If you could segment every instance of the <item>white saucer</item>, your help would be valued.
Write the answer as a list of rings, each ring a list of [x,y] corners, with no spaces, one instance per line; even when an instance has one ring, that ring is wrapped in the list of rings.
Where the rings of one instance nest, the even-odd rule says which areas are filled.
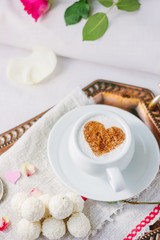
[[[159,147],[155,138],[149,129],[145,125],[142,121],[130,113],[121,109],[109,106],[101,105],[90,105],[77,108],[64,115],[54,126],[51,131],[48,142],[48,154],[50,163],[54,170],[56,174],[64,184],[74,191],[85,197],[96,200],[105,201],[115,201],[127,199],[132,197],[136,195],[142,191],[152,182],[156,175],[158,171],[159,167]],[[119,192],[114,192],[108,183],[106,179],[91,176],[87,174],[82,171],[73,163],[69,153],[68,144],[69,135],[74,123],[84,114],[97,110],[97,108],[103,110],[103,111],[107,110],[112,111],[119,114],[123,118],[124,118],[130,127],[135,139],[135,152],[133,158],[131,162],[126,169],[122,172],[126,183],[126,187],[123,191]]]

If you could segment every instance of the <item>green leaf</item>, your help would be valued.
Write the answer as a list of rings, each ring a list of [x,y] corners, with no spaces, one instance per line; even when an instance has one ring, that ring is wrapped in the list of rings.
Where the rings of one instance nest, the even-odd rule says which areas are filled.
[[[52,1],[50,0],[48,0],[49,5],[49,9],[52,5]]]
[[[97,1],[103,5],[103,6],[107,7],[111,7],[113,4],[113,0],[99,0]]]
[[[97,13],[95,14],[89,18],[83,29],[83,40],[92,41],[96,40],[102,36],[103,36],[106,31],[108,27],[108,19],[105,13]]]
[[[116,4],[118,8],[118,9],[122,10],[129,11],[129,12],[138,10],[140,6],[140,2],[139,4],[138,0],[118,0],[118,2]]]
[[[64,17],[65,19],[66,25],[70,25],[78,23],[81,19],[82,18],[87,19],[90,11],[90,8],[88,3],[87,0],[80,0],[76,2],[68,8],[66,9]]]

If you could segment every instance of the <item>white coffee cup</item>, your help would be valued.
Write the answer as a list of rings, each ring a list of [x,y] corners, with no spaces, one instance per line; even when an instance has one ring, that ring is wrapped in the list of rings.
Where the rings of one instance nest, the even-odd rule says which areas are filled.
[[[134,139],[131,131],[128,125],[124,119],[117,114],[107,110],[105,111],[100,110],[99,111],[97,107],[97,111],[93,111],[86,114],[79,119],[75,124],[71,132],[69,140],[69,150],[71,157],[74,162],[80,169],[86,173],[96,177],[102,177],[107,175],[106,181],[108,181],[113,190],[117,192],[122,191],[126,186],[122,171],[126,168],[132,159],[134,153],[135,147]],[[111,118],[117,122],[122,126],[122,129],[125,134],[125,140],[122,148],[119,153],[115,155],[110,158],[105,159],[105,158],[97,160],[92,158],[85,153],[80,145],[79,138],[79,133],[83,127],[86,122],[95,117],[101,115]]]

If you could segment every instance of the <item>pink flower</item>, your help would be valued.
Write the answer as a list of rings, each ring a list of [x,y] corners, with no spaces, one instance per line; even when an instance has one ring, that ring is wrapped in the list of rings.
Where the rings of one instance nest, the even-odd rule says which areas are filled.
[[[80,197],[85,201],[87,200],[87,198],[83,196]]]
[[[38,197],[44,194],[38,189],[37,188],[33,188],[30,192],[30,195],[34,197]]]
[[[23,174],[27,176],[28,177],[34,174],[35,174],[36,171],[34,165],[29,163],[30,162],[25,162],[24,164],[23,162],[21,169],[22,167],[22,170]]]
[[[27,13],[32,15],[32,16],[35,20],[37,23],[38,18],[42,15],[48,11],[51,5],[51,4],[50,0],[20,0],[24,6],[24,10],[28,12]]]
[[[0,231],[3,231],[8,227],[9,223],[10,223],[8,218],[6,217],[2,217],[0,220]]]

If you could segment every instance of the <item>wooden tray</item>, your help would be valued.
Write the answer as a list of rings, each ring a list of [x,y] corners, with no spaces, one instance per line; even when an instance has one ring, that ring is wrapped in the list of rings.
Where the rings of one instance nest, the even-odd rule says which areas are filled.
[[[154,110],[149,110],[149,105],[151,101],[155,96],[150,90],[143,88],[130,85],[103,80],[97,80],[82,89],[88,96],[92,96],[97,104],[104,104],[118,107],[126,110],[130,112],[140,118],[150,129],[156,138],[160,147],[160,106],[158,103]],[[29,128],[42,116],[46,113],[49,109],[28,121],[0,135],[0,155],[3,153],[13,145],[27,130]],[[158,228],[160,225],[156,226],[157,230],[155,230],[144,236],[140,239],[154,240],[156,235],[160,233],[160,228]],[[158,236],[156,240],[160,239]]]

